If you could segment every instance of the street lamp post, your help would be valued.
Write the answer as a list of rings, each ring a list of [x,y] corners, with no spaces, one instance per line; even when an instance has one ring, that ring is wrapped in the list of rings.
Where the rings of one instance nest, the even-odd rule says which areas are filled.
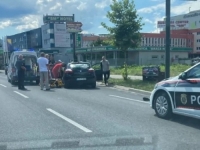
[[[170,42],[171,44],[170,39],[170,10],[171,0],[166,0],[166,29],[165,33],[166,33],[165,50],[166,57],[165,62],[165,78],[169,78],[170,76]]]

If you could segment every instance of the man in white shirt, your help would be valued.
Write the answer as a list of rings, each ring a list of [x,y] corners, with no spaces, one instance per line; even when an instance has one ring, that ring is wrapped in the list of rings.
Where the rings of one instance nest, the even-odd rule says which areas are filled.
[[[101,64],[101,68],[103,72],[104,80],[106,87],[108,84],[108,80],[110,76],[110,66],[109,62],[105,57],[104,55],[102,58]]]
[[[37,62],[39,67],[40,77],[40,83],[41,89],[42,91],[45,85],[46,90],[50,90],[49,83],[48,70],[48,66],[49,62],[47,58],[45,58],[45,54],[43,53],[41,53],[41,57],[38,58]]]

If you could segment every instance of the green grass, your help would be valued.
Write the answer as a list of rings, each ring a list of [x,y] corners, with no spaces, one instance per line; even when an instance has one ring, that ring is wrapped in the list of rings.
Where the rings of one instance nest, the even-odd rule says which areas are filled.
[[[180,65],[171,65],[170,68],[170,76],[174,76],[178,75],[182,72],[191,67],[190,65],[184,65],[178,64]],[[136,66],[132,65],[134,66],[128,66],[128,75],[137,76],[141,76],[142,74],[142,67],[144,66]],[[111,74],[117,75],[121,75],[123,70],[123,67],[120,67],[116,68],[112,68],[111,70]],[[160,66],[162,72],[166,71],[165,70],[165,66]]]
[[[149,81],[135,80],[127,79],[129,80],[117,79],[110,78],[109,81],[110,84],[118,85],[132,88],[144,90],[148,91],[152,91],[154,87],[157,82],[155,81]]]

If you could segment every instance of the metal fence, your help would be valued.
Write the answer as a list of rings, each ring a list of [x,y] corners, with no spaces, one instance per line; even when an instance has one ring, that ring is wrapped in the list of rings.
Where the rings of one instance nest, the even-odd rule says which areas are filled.
[[[126,62],[129,65],[145,65],[143,66],[148,65],[163,65],[165,64],[165,60],[163,59],[142,59],[138,61],[131,59],[127,59]],[[124,65],[125,59],[117,58],[119,59],[108,59],[108,60],[110,64],[110,66],[114,67],[118,67]],[[183,64],[190,65],[192,64],[192,60],[190,59],[180,60],[182,59],[178,59],[171,61],[171,64]],[[102,60],[94,60],[93,58],[92,63],[93,64],[95,64],[100,62]],[[91,62],[91,60],[86,60],[87,62]]]

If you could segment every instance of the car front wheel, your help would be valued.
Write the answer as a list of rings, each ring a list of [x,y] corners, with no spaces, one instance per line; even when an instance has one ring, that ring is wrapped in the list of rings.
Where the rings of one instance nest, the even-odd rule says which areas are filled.
[[[172,109],[170,100],[168,95],[166,94],[168,93],[162,92],[158,93],[155,97],[154,102],[154,108],[157,116],[164,119],[168,119],[171,118],[172,114]]]

